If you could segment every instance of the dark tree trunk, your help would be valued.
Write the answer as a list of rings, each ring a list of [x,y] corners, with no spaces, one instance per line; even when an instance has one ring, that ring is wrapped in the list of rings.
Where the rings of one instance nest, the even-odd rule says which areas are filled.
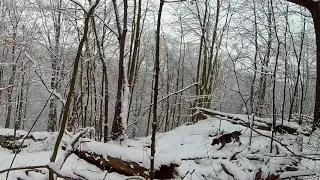
[[[313,129],[316,129],[314,128],[319,127],[319,123],[320,105],[320,3],[317,3],[317,6],[314,6],[314,10],[312,12],[314,23],[316,35],[317,53],[317,63],[316,68],[317,66],[316,87],[316,96],[314,112],[314,118]]]
[[[156,37],[156,54],[154,66],[154,75],[153,102],[153,109],[152,107],[153,115],[152,129],[151,146],[151,154],[150,173],[150,179],[153,180],[155,176],[155,171],[154,167],[155,159],[155,140],[158,122],[157,121],[157,112],[158,92],[159,75],[160,69],[160,37],[161,23],[161,19],[162,11],[164,3],[164,0],[160,0],[160,4],[158,14],[157,24]]]
[[[121,36],[120,43],[120,48],[119,69],[117,91],[115,111],[114,118],[112,126],[112,139],[115,140],[119,139],[122,135],[123,131],[122,117],[120,116],[122,108],[121,107],[121,99],[123,83],[124,75],[123,69],[124,70],[123,66],[124,56],[124,52],[125,36]]]
[[[288,11],[289,6],[287,4],[286,11],[286,16],[285,14],[286,21],[286,25],[284,35],[284,47],[285,51],[284,68],[284,80],[283,95],[283,99],[281,111],[281,126],[283,126],[285,110],[286,98],[287,79],[287,72],[288,58],[287,43],[287,39],[288,23]]]

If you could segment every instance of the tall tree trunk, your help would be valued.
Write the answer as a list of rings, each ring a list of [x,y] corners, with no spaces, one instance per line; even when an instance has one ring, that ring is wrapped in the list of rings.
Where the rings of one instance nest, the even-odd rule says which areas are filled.
[[[254,101],[254,87],[257,75],[257,58],[259,49],[258,42],[258,30],[257,19],[256,4],[256,0],[253,0],[254,22],[254,36],[255,48],[255,52],[253,62],[254,69],[252,82],[250,89],[250,99],[251,113],[253,116],[255,112],[254,107],[255,106]],[[250,137],[250,141],[251,143],[251,139]]]
[[[105,56],[102,47],[103,49],[103,41],[100,42],[98,36],[97,30],[94,18],[93,16],[92,21],[93,29],[95,37],[98,50],[99,57],[102,65],[102,72],[101,93],[102,99],[101,97],[100,106],[100,114],[99,127],[102,134],[102,129],[104,129],[103,134],[103,138],[104,142],[107,142],[108,138],[108,128],[109,130],[108,121],[108,105],[109,101],[108,92],[108,79],[107,68],[105,60]],[[104,101],[104,105],[103,103]]]
[[[118,14],[118,9],[116,0],[112,0],[114,7],[114,8],[116,15],[116,19],[118,28],[119,40],[119,63],[118,80],[116,100],[115,110],[113,122],[111,136],[112,134],[112,140],[120,140],[124,138],[123,136],[125,132],[123,121],[126,121],[126,119],[122,119],[121,113],[122,111],[121,105],[122,99],[122,92],[124,80],[124,54],[126,41],[127,25],[127,16],[128,0],[124,0],[123,4],[124,8],[123,26],[122,33],[121,31]]]
[[[316,65],[317,69],[316,84],[316,97],[314,110],[314,114],[313,129],[317,128],[315,127],[320,127],[319,120],[320,122],[320,3],[318,2],[317,1],[317,6],[314,6],[314,10],[312,11],[311,11],[314,23],[316,36],[317,52],[317,61]]]
[[[159,76],[160,68],[160,37],[161,23],[161,19],[162,11],[164,3],[164,0],[160,0],[160,4],[158,14],[157,24],[156,37],[156,51],[154,67],[154,76],[153,101],[154,103],[152,108],[153,114],[152,130],[151,145],[151,152],[150,175],[150,179],[153,180],[155,175],[155,170],[154,166],[155,160],[155,145],[156,147],[155,140],[156,134],[158,121],[157,120],[157,111],[158,91]]]
[[[202,20],[201,17],[199,7],[199,2],[195,0],[197,12],[197,16],[200,26],[201,30],[200,45],[199,44],[198,58],[196,76],[196,83],[198,83],[196,86],[196,95],[195,100],[194,107],[202,107],[202,102],[203,96],[202,98],[203,86],[202,80],[204,61],[205,61],[202,56],[204,51],[205,54],[207,52],[203,50],[205,47],[206,42],[205,38],[206,32],[206,24],[208,11],[207,0],[206,1],[205,11],[204,16]],[[193,117],[193,121],[197,121],[202,118],[197,115]],[[201,68],[202,66],[202,70]]]
[[[141,8],[142,4],[141,1],[143,0],[138,0],[138,6],[136,6],[136,0],[134,0],[134,21],[135,19],[133,26],[134,26],[134,30],[132,33],[132,37],[134,41],[133,47],[132,57],[131,55],[130,57],[130,61],[128,64],[128,81],[130,92],[129,108],[127,116],[127,124],[129,123],[129,119],[130,113],[129,114],[131,107],[133,98],[133,94],[136,80],[137,70],[138,72],[138,66],[140,43],[140,34],[141,12]],[[138,9],[137,11],[137,15],[136,13],[136,9]]]
[[[294,47],[294,51],[297,61],[297,76],[295,82],[293,93],[293,95],[290,104],[289,114],[288,121],[291,121],[292,117],[294,104],[298,91],[299,80],[301,77],[301,72],[300,67],[302,59],[302,54],[304,42],[305,31],[305,27],[306,23],[304,18],[303,29],[301,31],[301,40],[299,56],[298,54],[295,47]],[[292,41],[293,39],[293,37],[291,32],[290,31],[291,37]],[[294,46],[294,42],[293,45]]]
[[[150,135],[149,134],[149,130],[150,128],[151,118],[152,110],[150,109],[148,113],[148,118],[147,127],[146,136]],[[150,99],[151,103],[151,105],[154,101],[153,102],[154,91],[151,91]],[[151,84],[153,88],[154,86],[155,76],[153,76],[152,83]]]
[[[267,16],[268,24],[267,29],[268,33],[267,50],[267,51],[262,61],[261,73],[259,89],[259,96],[258,109],[257,113],[261,118],[264,114],[265,98],[267,86],[267,74],[268,72],[267,67],[269,66],[271,49],[272,41],[272,21],[271,17],[272,15],[270,7],[270,1],[268,1],[268,11]]]
[[[52,68],[52,73],[51,78],[50,89],[54,91],[57,87],[56,83],[57,83],[58,76],[59,70],[58,65],[60,53],[60,45],[61,25],[61,12],[62,0],[59,0],[57,5],[55,11],[53,19],[54,19],[54,29],[55,37],[54,35],[55,42],[53,51],[54,53],[51,58],[52,60],[51,64]],[[57,100],[56,96],[52,96],[50,100],[49,107],[50,108],[49,115],[49,120],[47,126],[47,130],[50,131],[55,131],[57,119]]]
[[[14,27],[13,40],[13,44],[11,53],[12,57],[12,62],[13,64],[12,69],[12,73],[9,80],[9,86],[13,86],[15,81],[16,71],[17,66],[17,62],[19,58],[20,57],[16,57],[16,45],[17,27],[17,23]],[[6,119],[5,124],[5,128],[9,128],[10,126],[12,110],[13,87],[9,87],[8,90],[7,101],[8,105],[7,106]]]
[[[275,132],[276,125],[277,121],[276,100],[276,79],[278,63],[280,52],[280,48],[281,42],[279,37],[278,34],[277,26],[274,14],[273,0],[270,1],[270,6],[272,13],[273,24],[275,36],[276,36],[277,43],[276,56],[274,68],[273,73],[273,79],[272,98],[272,127],[271,132],[272,130],[272,135],[270,149],[270,153],[272,153],[273,149],[273,143]]]
[[[281,112],[281,128],[283,127],[284,119],[285,110],[286,98],[287,80],[287,75],[288,55],[287,44],[287,40],[288,22],[288,13],[289,7],[287,4],[286,9],[286,13],[285,15],[286,23],[284,35],[284,48],[285,52],[284,67],[284,81],[283,94],[283,98]]]

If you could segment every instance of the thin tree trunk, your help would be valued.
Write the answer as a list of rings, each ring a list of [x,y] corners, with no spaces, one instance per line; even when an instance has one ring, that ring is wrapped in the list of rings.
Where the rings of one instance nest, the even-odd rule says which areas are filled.
[[[93,4],[88,12],[87,12],[84,24],[84,30],[83,35],[79,44],[77,52],[74,63],[69,92],[67,98],[66,103],[63,109],[64,109],[63,117],[62,118],[60,130],[56,141],[52,155],[50,159],[50,162],[55,162],[57,155],[60,143],[66,127],[68,118],[69,110],[71,105],[73,93],[74,93],[77,75],[79,62],[80,62],[80,58],[82,53],[82,49],[84,44],[87,39],[88,29],[89,31],[89,25],[90,19],[92,15],[100,0],[96,0],[94,6]],[[49,170],[49,180],[53,180],[54,179],[53,172]]]
[[[131,59],[128,70],[128,80],[130,92],[129,112],[130,112],[130,110],[132,102],[134,89],[136,79],[137,71],[139,69],[137,69],[140,45],[140,31],[141,13],[141,8],[142,4],[141,1],[143,0],[138,0],[138,12],[137,14],[135,26],[133,34],[134,40],[133,51]],[[128,113],[127,118],[127,124],[129,123],[129,119],[130,113]],[[136,0],[135,0],[135,4],[136,4]]]
[[[54,53],[52,56],[52,64],[51,62],[52,70],[51,81],[50,86],[51,90],[55,90],[58,77],[58,64],[59,58],[60,44],[61,24],[61,12],[62,0],[59,0],[57,6],[55,10],[56,10],[58,14],[56,16],[54,12],[54,25],[55,37]],[[57,99],[54,95],[50,100],[49,107],[50,108],[49,115],[49,121],[47,126],[47,130],[52,132],[55,131],[57,119]]]
[[[272,153],[273,149],[273,143],[275,132],[276,125],[277,121],[277,117],[276,104],[275,105],[276,99],[276,80],[278,61],[280,53],[280,48],[281,42],[279,38],[274,13],[273,1],[271,0],[270,2],[270,6],[272,13],[273,21],[273,25],[275,34],[277,41],[277,46],[275,63],[274,67],[273,76],[273,81],[272,98],[272,113],[273,117],[272,126],[271,132],[272,130],[272,135],[270,149],[270,153]]]
[[[299,56],[297,53],[295,48],[294,46],[294,50],[297,60],[297,76],[295,82],[294,90],[293,92],[293,96],[290,103],[289,116],[288,121],[291,121],[292,118],[293,108],[296,96],[297,96],[299,81],[301,73],[300,68],[300,66],[302,58],[302,54],[304,42],[305,31],[305,27],[306,23],[304,18],[303,28],[301,32],[302,32],[300,48]],[[292,40],[293,40],[292,33],[290,33],[291,35]]]
[[[267,68],[270,60],[270,56],[272,41],[272,23],[270,6],[269,3],[270,3],[268,0],[268,12],[267,16],[268,22],[268,33],[267,50],[266,54],[264,57],[262,61],[262,65],[261,72],[262,72],[260,80],[259,93],[258,116],[262,117],[264,113],[263,114],[265,103],[265,97],[267,86],[266,88],[267,80]]]
[[[155,150],[156,152],[155,145],[155,140],[157,128],[158,121],[157,120],[157,111],[158,91],[159,76],[160,68],[160,41],[161,19],[162,11],[164,3],[164,0],[160,0],[160,4],[158,14],[157,24],[156,37],[156,53],[154,67],[154,75],[153,102],[154,102],[152,110],[153,112],[152,132],[151,143],[151,155],[150,160],[151,158],[150,169],[150,179],[153,180],[155,175],[155,166],[154,168],[155,160]]]
[[[206,5],[203,21],[202,23],[201,19],[200,14],[198,1],[196,1],[197,14],[199,23],[200,23],[201,31],[200,43],[197,66],[196,82],[198,83],[196,86],[196,96],[195,103],[194,107],[201,107],[201,99],[202,94],[201,94],[203,86],[201,79],[201,67],[203,63],[202,56],[203,48],[205,41],[205,27],[207,16],[208,8]],[[196,117],[193,117],[193,121],[198,121],[200,118],[198,116],[194,116]]]
[[[285,57],[284,64],[285,62],[284,73],[284,80],[283,95],[283,99],[281,111],[281,128],[283,128],[284,116],[285,111],[286,97],[287,80],[287,72],[288,56],[287,43],[287,39],[288,23],[288,11],[289,6],[287,4],[286,9],[286,16],[285,14],[286,20],[286,25],[284,35],[284,45],[285,53]]]
[[[146,136],[148,136],[150,127],[151,117],[152,110],[150,108],[148,115],[148,120],[147,127]],[[151,92],[151,96],[150,99],[152,105],[153,101],[154,91]],[[151,84],[153,88],[154,86],[154,78],[155,78],[153,75],[152,83]]]
[[[103,45],[102,42],[100,44],[98,36],[95,21],[93,16],[92,21],[93,29],[96,41],[97,44],[99,57],[102,65],[102,70],[103,76],[102,74],[101,90],[101,94],[102,98],[100,102],[100,113],[101,115],[99,125],[101,126],[99,127],[102,134],[102,126],[104,130],[103,135],[104,142],[107,142],[108,140],[108,99],[109,101],[108,92],[108,81],[107,68],[105,60],[105,56],[104,56],[102,48]],[[104,106],[103,104],[104,101]]]

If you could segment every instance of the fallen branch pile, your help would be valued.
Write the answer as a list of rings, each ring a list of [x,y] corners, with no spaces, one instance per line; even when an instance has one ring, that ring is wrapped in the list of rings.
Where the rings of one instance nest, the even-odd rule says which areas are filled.
[[[43,141],[48,137],[46,137],[41,139],[37,138],[36,138],[31,134],[27,136],[19,134],[14,135],[12,134],[3,134],[5,135],[0,135],[0,146],[7,149],[12,150],[14,152],[18,151],[19,153],[22,147],[23,148],[27,147],[27,145],[23,144],[20,143],[22,142],[18,140],[26,139],[30,139],[34,141],[34,142]]]

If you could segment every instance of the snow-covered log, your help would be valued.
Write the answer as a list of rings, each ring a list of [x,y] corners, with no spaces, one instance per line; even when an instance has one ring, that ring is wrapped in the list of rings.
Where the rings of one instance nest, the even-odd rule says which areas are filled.
[[[102,169],[107,170],[111,172],[116,172],[124,175],[133,176],[140,176],[145,178],[149,178],[150,157],[146,150],[138,149],[130,147],[126,147],[114,144],[109,144],[91,141],[92,142],[88,142],[82,143],[80,147],[74,152],[78,157],[85,160],[90,163],[95,165]],[[173,178],[176,172],[176,168],[180,165],[180,159],[176,159],[174,156],[170,156],[165,154],[157,154],[155,158],[155,167],[156,171],[155,176],[156,179],[169,179]]]
[[[202,115],[207,116],[212,116],[220,118],[221,120],[225,120],[230,122],[234,124],[237,124],[242,125],[246,127],[250,127],[250,121],[252,117],[250,116],[249,115],[249,119],[247,115],[235,114],[225,113],[208,109],[202,108],[197,108],[197,109]],[[303,134],[309,137],[311,133],[311,129],[304,129],[296,123],[294,122],[285,122],[283,125],[277,124],[275,128],[275,132],[278,133],[298,134],[299,133]],[[268,118],[263,118],[255,117],[254,120],[254,128],[264,130],[271,131],[272,124],[272,120]]]
[[[221,163],[222,168],[226,173],[234,178],[234,179],[239,180],[248,180],[250,179],[248,175],[241,169],[236,165],[232,163],[231,162],[226,160],[222,160]]]
[[[281,170],[280,169],[275,171],[276,172],[270,172],[268,169],[267,172],[265,172],[260,168],[256,174],[255,179],[256,180],[271,180],[286,179],[286,178],[290,179],[291,177],[306,176],[310,176],[316,174],[313,172],[312,174],[311,171],[299,171],[298,168],[294,167],[287,167]]]

